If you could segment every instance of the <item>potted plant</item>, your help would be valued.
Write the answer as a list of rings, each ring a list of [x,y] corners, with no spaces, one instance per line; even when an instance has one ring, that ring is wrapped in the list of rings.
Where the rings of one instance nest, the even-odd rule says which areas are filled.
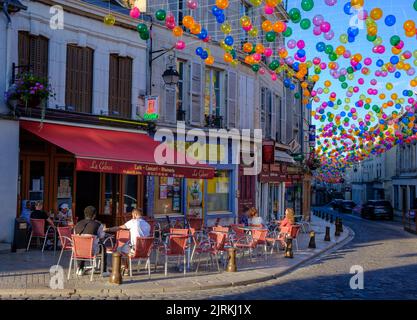
[[[37,108],[45,108],[45,103],[48,98],[54,96],[47,79],[36,76],[31,73],[23,73],[18,76],[16,81],[10,88],[6,94],[6,100],[9,105],[13,107],[19,104],[26,107]]]

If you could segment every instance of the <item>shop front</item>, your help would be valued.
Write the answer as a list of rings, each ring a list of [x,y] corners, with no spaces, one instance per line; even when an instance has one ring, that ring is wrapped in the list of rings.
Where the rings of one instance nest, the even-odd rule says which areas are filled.
[[[18,212],[35,200],[43,200],[45,210],[56,212],[66,204],[77,218],[83,218],[83,211],[86,206],[93,205],[98,209],[98,220],[110,225],[122,224],[133,208],[143,208],[148,215],[150,181],[154,181],[157,185],[162,202],[155,203],[156,210],[164,212],[182,212],[184,205],[181,192],[185,187],[185,177],[202,181],[214,177],[214,169],[206,165],[158,165],[154,158],[154,152],[159,143],[150,138],[146,133],[135,130],[126,131],[122,130],[81,125],[20,120],[20,150],[19,183],[20,188]]]
[[[301,168],[293,166],[287,166],[287,180],[285,184],[285,208],[292,208],[294,211],[296,216],[301,217],[303,214],[303,176]]]

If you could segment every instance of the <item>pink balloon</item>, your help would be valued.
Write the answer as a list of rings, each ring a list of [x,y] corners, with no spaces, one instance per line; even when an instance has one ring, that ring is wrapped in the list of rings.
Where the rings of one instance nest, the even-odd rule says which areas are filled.
[[[337,2],[337,0],[325,0],[325,3],[329,6],[334,6]]]
[[[255,61],[260,61],[261,59],[261,55],[259,53],[255,53],[254,55],[253,53],[253,57]]]
[[[313,28],[313,33],[315,36],[319,36],[322,32],[320,27],[318,26],[317,26]]]
[[[274,8],[267,5],[265,5],[264,10],[265,14],[270,15],[274,13]]]
[[[192,10],[196,9],[198,6],[198,5],[197,1],[193,0],[188,0],[187,3],[187,7]]]
[[[277,79],[277,76],[274,72],[271,76],[271,80],[274,81],[278,80]]]
[[[176,26],[175,20],[174,22],[166,22],[166,24],[165,24],[167,28],[169,28],[171,30],[175,28]]]
[[[252,29],[252,25],[251,24],[247,26],[243,26],[242,28],[246,31],[250,31]]]
[[[268,57],[272,56],[273,52],[274,51],[270,48],[265,48],[264,53],[265,56]]]
[[[326,33],[330,31],[331,27],[330,23],[325,21],[324,20],[320,26],[321,31],[324,33]]]
[[[135,7],[131,9],[130,12],[130,16],[135,19],[138,19],[140,16],[140,10],[136,7]]]
[[[186,43],[184,41],[180,40],[176,42],[176,49],[181,50],[185,49],[186,45]]]
[[[368,66],[372,64],[372,59],[370,58],[365,58],[364,63],[364,64]]]
[[[262,75],[264,75],[266,71],[265,70],[264,68],[260,68],[259,73]]]
[[[305,47],[305,43],[304,40],[300,40],[297,42],[297,46],[299,49],[303,49]]]
[[[295,40],[292,39],[288,41],[287,45],[289,49],[294,49],[296,47],[297,43]]]

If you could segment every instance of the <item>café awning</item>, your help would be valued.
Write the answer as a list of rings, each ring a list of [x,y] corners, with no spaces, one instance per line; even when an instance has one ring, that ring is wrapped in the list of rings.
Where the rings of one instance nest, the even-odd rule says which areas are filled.
[[[21,127],[42,139],[47,141],[75,155],[76,161],[76,171],[86,171],[138,175],[136,174],[146,175],[193,178],[198,179],[211,179],[214,175],[214,168],[204,164],[190,164],[182,154],[171,149],[174,155],[174,164],[159,164],[155,159],[155,149],[161,144],[145,134],[140,133],[62,124],[22,120]],[[186,162],[178,162],[184,158]]]
[[[293,164],[297,163],[295,161],[290,155],[283,151],[277,150],[275,152],[275,159],[276,161],[291,164]]]

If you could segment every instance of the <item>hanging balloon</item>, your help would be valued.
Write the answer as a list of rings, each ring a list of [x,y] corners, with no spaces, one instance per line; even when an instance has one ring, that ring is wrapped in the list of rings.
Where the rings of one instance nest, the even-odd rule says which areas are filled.
[[[311,26],[311,21],[309,19],[305,18],[306,19],[302,19],[300,22],[300,27],[304,30],[306,30],[310,28]]]
[[[302,0],[301,5],[302,9],[305,11],[311,11],[313,9],[314,5],[314,1],[312,0]]]
[[[217,7],[218,6],[213,6],[212,9],[212,14],[217,17],[219,15],[223,14],[223,10]]]
[[[252,64],[252,69],[254,72],[258,72],[260,70],[260,66],[258,64],[254,64],[253,66]]]
[[[262,24],[261,26],[263,31],[268,32],[270,32],[272,29],[272,24],[269,20],[265,20]]]
[[[208,33],[208,31],[204,28],[202,28],[201,31],[198,36],[199,39],[204,40],[206,37],[207,39]]]
[[[227,8],[229,5],[229,1],[227,0],[216,0],[216,6],[221,9],[223,10]]]
[[[301,18],[301,14],[300,10],[296,8],[292,8],[291,10],[290,8],[289,14],[288,12],[290,18],[293,23],[297,23],[300,22]]]
[[[247,16],[243,16],[240,18],[240,22],[241,26],[246,26],[251,24],[251,19]]]
[[[139,33],[140,34],[144,33],[144,32],[148,31],[147,25],[143,23],[141,23],[137,25],[137,30]]]
[[[275,32],[271,31],[272,32],[267,32],[265,37],[268,42],[274,42],[276,38],[276,36]]]
[[[147,30],[142,33],[140,33],[140,38],[145,41],[149,39],[150,38],[150,34],[148,30]]]
[[[219,24],[223,24],[225,22],[225,18],[226,19],[224,14],[219,14],[221,15],[216,16],[216,20]]]
[[[165,21],[166,17],[166,11],[161,9],[160,9],[156,11],[155,16],[158,21]]]
[[[177,40],[175,47],[177,48],[175,49],[181,50],[185,49],[186,45],[184,41],[180,40],[178,42]]]
[[[135,7],[131,9],[129,14],[130,14],[131,17],[135,19],[138,19],[140,16],[140,10],[136,7]]]
[[[253,38],[257,37],[259,32],[257,28],[255,27],[253,27],[248,33],[250,37],[255,37]]]
[[[192,17],[188,15],[187,15],[185,16],[184,16],[182,21],[184,26],[189,29],[193,26],[195,22],[194,21],[193,17]]]
[[[201,56],[203,52],[204,51],[202,47],[197,47],[195,51],[196,55]]]
[[[203,51],[200,57],[202,58],[200,59],[206,60],[207,59],[209,55],[207,51]]]
[[[229,63],[233,61],[233,56],[229,53],[226,52],[226,54],[225,52],[223,58],[226,63]]]
[[[183,30],[180,26],[176,26],[173,30],[173,32],[172,30],[174,36],[177,37],[179,37],[183,35]]]
[[[226,22],[222,24],[220,28],[223,33],[225,34],[229,34],[232,30],[232,28],[229,22]]]
[[[191,26],[190,31],[192,34],[197,35],[201,33],[202,28],[200,24],[198,23],[196,23]]]
[[[270,15],[274,13],[274,8],[267,5],[265,5],[264,10],[265,14]]]
[[[103,23],[104,21],[104,24],[108,26],[112,26],[114,25],[116,21],[114,16],[111,14],[107,14],[104,18]]]
[[[232,36],[227,36],[224,40],[224,41],[227,45],[232,46],[234,42],[234,40]]]
[[[287,27],[285,23],[281,21],[278,21],[274,23],[272,27],[274,32],[279,33],[281,33],[285,31]]]
[[[209,65],[213,65],[214,63],[214,57],[210,55],[209,55],[205,61],[206,64]]]
[[[287,27],[285,31],[282,33],[284,37],[290,37],[292,35],[292,31],[293,32],[291,27]]]

